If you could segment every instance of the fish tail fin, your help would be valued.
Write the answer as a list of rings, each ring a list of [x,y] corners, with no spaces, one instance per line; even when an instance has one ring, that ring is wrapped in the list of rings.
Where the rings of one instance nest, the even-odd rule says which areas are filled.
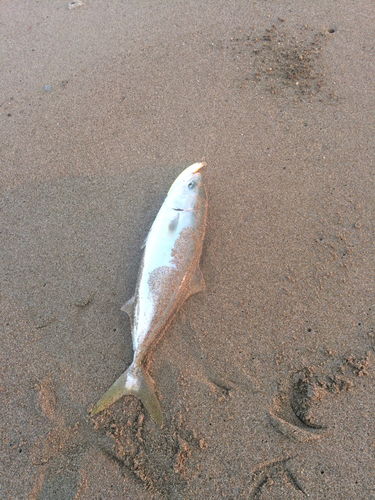
[[[123,396],[128,394],[136,396],[140,399],[154,421],[160,426],[162,425],[162,415],[159,402],[154,391],[152,380],[150,378],[141,366],[134,367],[132,364],[114,383],[101,398],[90,413],[94,416],[108,407]]]

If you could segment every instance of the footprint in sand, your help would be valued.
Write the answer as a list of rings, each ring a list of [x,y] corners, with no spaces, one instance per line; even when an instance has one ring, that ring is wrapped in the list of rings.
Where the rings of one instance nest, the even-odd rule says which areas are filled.
[[[262,464],[252,471],[252,478],[253,486],[249,497],[251,500],[255,500],[263,498],[269,498],[270,490],[280,487],[285,492],[285,487],[289,489],[290,493],[294,490],[295,495],[299,493],[298,498],[302,498],[307,495],[295,475],[295,474],[287,464],[294,458],[292,457],[286,457],[288,458],[279,459],[266,462]],[[288,498],[292,498],[289,495]]]
[[[143,413],[143,407],[140,401],[133,397],[127,395],[120,404],[114,405],[110,411],[106,411],[94,419],[95,428],[97,433],[111,438],[115,446],[110,450],[101,448],[101,451],[111,460],[119,466],[123,473],[132,473],[132,477],[137,479],[149,490],[167,497],[171,494],[170,490],[177,488],[182,491],[191,478],[198,474],[194,460],[189,464],[190,458],[200,450],[204,450],[207,446],[204,439],[199,438],[195,431],[186,428],[180,413],[173,418],[170,426],[159,429]]]
[[[329,426],[329,423],[321,422],[320,417],[316,416],[319,406],[324,398],[329,394],[338,394],[348,391],[354,386],[355,378],[367,375],[370,364],[370,354],[368,351],[364,357],[351,355],[338,359],[333,360],[327,365],[315,367],[306,367],[291,374],[289,378],[280,384],[279,390],[274,397],[269,413],[271,422],[275,429],[285,436],[300,442],[306,442],[319,438]]]

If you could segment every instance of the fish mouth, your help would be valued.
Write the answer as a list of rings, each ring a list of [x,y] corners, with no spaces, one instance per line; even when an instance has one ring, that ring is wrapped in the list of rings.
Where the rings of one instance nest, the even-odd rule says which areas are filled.
[[[207,163],[206,162],[202,160],[202,162],[195,165],[197,165],[197,166],[193,172],[193,174],[197,173],[200,169],[206,167],[207,165]]]

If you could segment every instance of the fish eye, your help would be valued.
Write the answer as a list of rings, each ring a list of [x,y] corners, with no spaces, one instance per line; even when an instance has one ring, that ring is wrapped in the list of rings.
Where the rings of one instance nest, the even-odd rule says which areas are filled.
[[[194,181],[190,181],[188,185],[188,188],[191,189],[192,189],[196,186],[196,182]]]

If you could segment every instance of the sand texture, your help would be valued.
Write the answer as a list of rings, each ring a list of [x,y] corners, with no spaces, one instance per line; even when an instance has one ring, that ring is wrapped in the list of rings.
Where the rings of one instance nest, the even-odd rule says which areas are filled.
[[[375,207],[375,4],[373,0],[225,1],[22,1],[0,3],[1,37],[0,110],[0,326],[0,500],[201,500],[227,499],[266,500],[369,500],[375,498],[375,402],[374,369],[375,327],[374,271]],[[89,410],[133,360],[130,321],[120,308],[133,295],[145,238],[172,182],[185,167],[204,158],[208,165],[202,172],[209,199],[207,226],[200,267],[206,282],[206,290],[186,300],[154,351],[148,365],[162,409],[165,426],[158,428],[137,399],[128,395],[92,420]]]

